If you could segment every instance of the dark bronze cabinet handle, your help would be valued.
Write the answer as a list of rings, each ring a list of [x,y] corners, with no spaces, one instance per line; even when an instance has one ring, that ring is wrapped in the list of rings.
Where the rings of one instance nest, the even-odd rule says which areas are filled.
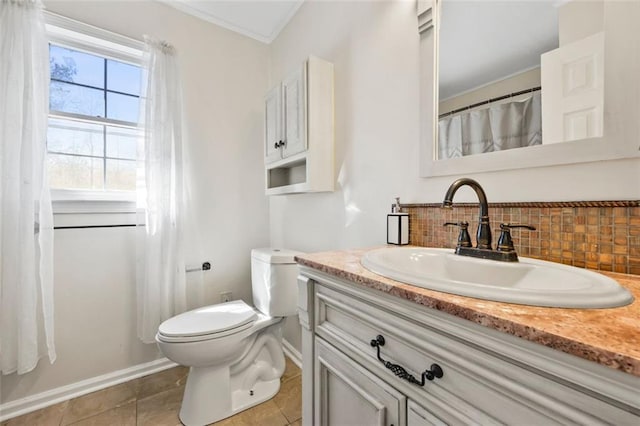
[[[376,338],[371,340],[370,344],[377,349],[377,357],[380,362],[382,362],[385,367],[390,370],[398,377],[418,386],[424,386],[427,380],[431,381],[435,378],[443,378],[443,369],[437,364],[432,364],[429,370],[424,371],[421,376],[421,382],[417,379],[401,366],[390,362],[383,359],[380,354],[380,347],[385,345],[385,340],[382,335],[378,335]]]
[[[277,149],[280,147],[284,146],[285,144],[285,142],[281,140],[275,143],[274,144],[274,148]]]

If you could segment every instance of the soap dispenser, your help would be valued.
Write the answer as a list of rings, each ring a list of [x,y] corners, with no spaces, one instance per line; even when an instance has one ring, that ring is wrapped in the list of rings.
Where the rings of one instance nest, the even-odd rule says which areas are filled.
[[[395,197],[396,201],[394,205],[392,205],[391,213],[387,215],[387,244],[401,245],[405,245],[409,244],[409,214],[401,211],[400,201],[399,197]]]

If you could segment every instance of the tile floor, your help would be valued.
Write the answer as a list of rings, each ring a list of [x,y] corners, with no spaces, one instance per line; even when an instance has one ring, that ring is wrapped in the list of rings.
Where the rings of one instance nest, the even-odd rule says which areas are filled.
[[[188,369],[181,367],[176,367],[165,371],[130,381],[67,401],[3,422],[1,426],[113,426],[173,426],[182,425],[178,416]],[[279,393],[270,400],[236,415],[216,423],[215,426],[276,426],[301,426],[301,370],[286,357],[286,369],[281,379],[281,387]]]

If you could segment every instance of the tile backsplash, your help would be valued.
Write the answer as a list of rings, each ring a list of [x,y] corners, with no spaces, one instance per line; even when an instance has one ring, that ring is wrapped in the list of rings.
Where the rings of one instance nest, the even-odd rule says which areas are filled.
[[[640,201],[591,201],[587,202],[537,202],[515,203],[489,203],[489,210],[494,246],[498,239],[500,223],[525,224],[536,227],[536,231],[513,229],[511,233],[517,253],[522,256],[535,258],[586,268],[640,275]],[[444,222],[469,221],[469,231],[474,245],[478,219],[478,204],[455,204],[452,210],[444,209],[438,204],[404,204],[402,210],[410,214],[410,244],[421,246],[454,248],[459,230],[455,227],[443,227]]]

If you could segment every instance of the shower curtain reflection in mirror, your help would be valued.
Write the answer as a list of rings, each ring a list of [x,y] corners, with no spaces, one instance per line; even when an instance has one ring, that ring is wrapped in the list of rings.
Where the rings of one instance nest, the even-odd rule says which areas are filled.
[[[506,102],[490,105],[484,105],[478,109],[468,110],[442,116],[438,121],[438,159],[444,159],[530,146],[542,144],[541,93],[539,91],[528,95],[524,100],[516,100],[510,99]]]

